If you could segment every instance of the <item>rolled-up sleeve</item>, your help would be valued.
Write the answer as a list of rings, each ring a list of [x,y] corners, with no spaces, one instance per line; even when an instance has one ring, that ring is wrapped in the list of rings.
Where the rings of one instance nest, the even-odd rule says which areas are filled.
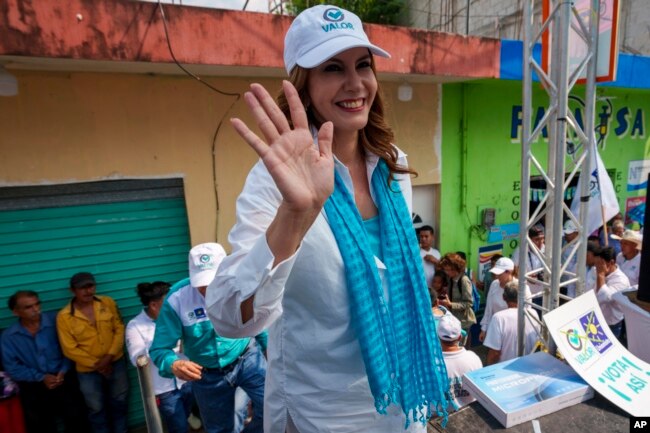
[[[230,338],[254,337],[259,334],[276,320],[282,314],[282,299],[285,284],[293,267],[297,253],[273,267],[275,259],[266,239],[266,230],[274,219],[282,198],[266,168],[260,161],[255,165],[248,177],[243,190],[237,201],[237,221],[229,235],[229,241],[233,248],[232,254],[224,259],[214,280],[207,289],[206,300],[208,314],[218,335]],[[254,304],[254,317],[242,324],[240,303],[255,295]]]
[[[607,303],[611,302],[614,294],[618,293],[620,291],[613,287],[611,287],[607,284],[603,284],[597,292],[597,300],[601,303]]]

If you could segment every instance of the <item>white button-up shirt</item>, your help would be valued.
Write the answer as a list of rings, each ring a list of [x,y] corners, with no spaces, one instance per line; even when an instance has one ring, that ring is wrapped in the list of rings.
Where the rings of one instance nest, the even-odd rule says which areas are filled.
[[[289,415],[300,433],[350,433],[354,432],[393,433],[404,431],[405,419],[399,407],[391,406],[387,416],[376,412],[357,337],[352,327],[344,264],[323,210],[305,236],[297,252],[273,268],[274,257],[267,243],[265,234],[283,198],[263,163],[259,161],[249,174],[243,191],[237,201],[237,221],[228,238],[234,250],[221,264],[214,282],[208,287],[206,299],[210,318],[219,334],[233,338],[256,335],[265,328],[269,329],[268,364],[265,391],[264,432],[269,433],[284,433]],[[242,324],[240,303],[254,294],[254,318]],[[409,176],[397,175],[409,210],[411,206],[411,185]],[[346,167],[335,159],[335,169],[349,189],[353,192],[352,180]],[[366,161],[369,183],[379,158],[371,154]],[[426,428],[421,423],[412,423],[409,432],[425,432]],[[405,155],[400,152],[398,163],[406,166]]]
[[[156,325],[154,320],[143,311],[128,322],[125,333],[126,345],[131,363],[136,366],[137,358],[141,355],[149,356],[149,349],[153,341]],[[152,383],[155,395],[175,390],[181,387],[184,381],[177,379],[173,379],[161,377],[157,368],[150,359],[148,367],[151,373]],[[174,350],[178,352],[181,344]]]
[[[637,253],[632,259],[626,259],[623,253],[619,253],[616,258],[616,263],[621,271],[628,277],[631,286],[638,285],[639,281],[639,277],[641,262],[641,253]]]
[[[525,261],[525,272],[529,272],[535,269],[543,269],[543,263],[541,259],[529,248],[526,260]],[[543,285],[528,281],[527,284],[531,293],[534,294],[540,293],[543,289]],[[511,255],[511,257],[515,266],[519,266],[520,252],[520,247],[518,246]],[[542,247],[541,252],[544,253],[545,251],[545,243]]]

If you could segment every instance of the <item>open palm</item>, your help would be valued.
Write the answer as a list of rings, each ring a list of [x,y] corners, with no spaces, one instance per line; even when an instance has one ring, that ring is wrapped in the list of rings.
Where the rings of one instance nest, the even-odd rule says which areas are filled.
[[[285,204],[294,212],[305,212],[321,208],[333,190],[334,178],[332,147],[333,126],[330,121],[323,124],[318,133],[318,148],[314,145],[305,110],[294,86],[287,81],[283,81],[283,87],[289,106],[294,127],[292,130],[287,119],[268,92],[260,84],[251,84],[251,90],[243,96],[259,128],[264,136],[264,141],[250,130],[246,124],[239,119],[231,119],[232,124],[242,138],[253,148],[263,161],[281,193]]]

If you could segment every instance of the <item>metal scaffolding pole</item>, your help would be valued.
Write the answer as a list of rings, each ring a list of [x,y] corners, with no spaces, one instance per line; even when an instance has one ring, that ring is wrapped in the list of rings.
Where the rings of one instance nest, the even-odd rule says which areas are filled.
[[[136,359],[138,378],[140,386],[147,429],[147,433],[163,433],[163,428],[161,419],[156,402],[156,397],[154,392],[151,373],[149,367],[149,363],[152,361],[145,355],[141,355]]]
[[[596,56],[598,36],[599,0],[592,0],[587,26],[570,0],[548,0],[548,15],[537,34],[533,35],[535,0],[525,0],[523,10],[524,36],[523,59],[523,75],[521,212],[519,263],[523,265],[519,269],[518,354],[524,355],[525,320],[537,320],[527,312],[528,306],[540,310],[543,314],[558,307],[560,299],[572,299],[560,293],[562,288],[575,283],[577,295],[584,289],[587,233],[584,229],[587,217],[590,175],[595,158],[595,144],[594,123],[596,83]],[[587,74],[585,92],[585,122],[583,131],[569,107],[569,94],[586,66]],[[549,99],[545,114],[533,130],[531,124],[533,108],[533,74],[536,74]],[[546,193],[534,213],[530,214],[530,186],[531,164],[546,182]],[[579,220],[564,203],[565,193],[579,168],[581,177],[580,206]],[[548,74],[533,57],[533,49],[546,30],[550,47]],[[531,146],[539,137],[544,127],[549,129],[546,169],[531,151]],[[543,220],[546,227],[546,247],[542,252],[529,240],[528,229]],[[587,49],[582,59],[569,58],[569,37],[572,26],[574,32],[585,41]],[[569,244],[563,245],[563,222],[566,217],[577,225],[579,236]],[[543,286],[542,293],[532,297],[542,296],[542,307],[535,305],[532,300],[524,297],[526,285],[530,281]],[[567,167],[567,137],[569,133],[579,142],[569,166],[570,170],[568,178],[565,174]],[[555,353],[555,346],[542,321],[541,340],[550,353]],[[528,254],[534,254],[541,260],[542,268],[526,269]],[[544,272],[544,281],[540,282],[535,279],[539,272]],[[576,259],[576,269],[568,269],[574,255]],[[576,65],[572,71],[570,65]]]

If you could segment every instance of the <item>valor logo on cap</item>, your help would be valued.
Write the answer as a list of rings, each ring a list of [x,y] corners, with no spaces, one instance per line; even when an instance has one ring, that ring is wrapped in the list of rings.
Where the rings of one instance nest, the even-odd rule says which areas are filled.
[[[335,22],[339,22],[343,20],[344,19],[344,15],[342,11],[340,9],[336,8],[329,8],[324,12],[323,17],[326,21]]]
[[[354,25],[350,22],[342,22],[344,18],[344,13],[340,9],[334,8],[329,8],[324,12],[323,17],[326,21],[330,21],[321,26],[321,27],[324,32],[328,32],[331,30],[339,30],[343,29],[348,30],[354,30]]]

